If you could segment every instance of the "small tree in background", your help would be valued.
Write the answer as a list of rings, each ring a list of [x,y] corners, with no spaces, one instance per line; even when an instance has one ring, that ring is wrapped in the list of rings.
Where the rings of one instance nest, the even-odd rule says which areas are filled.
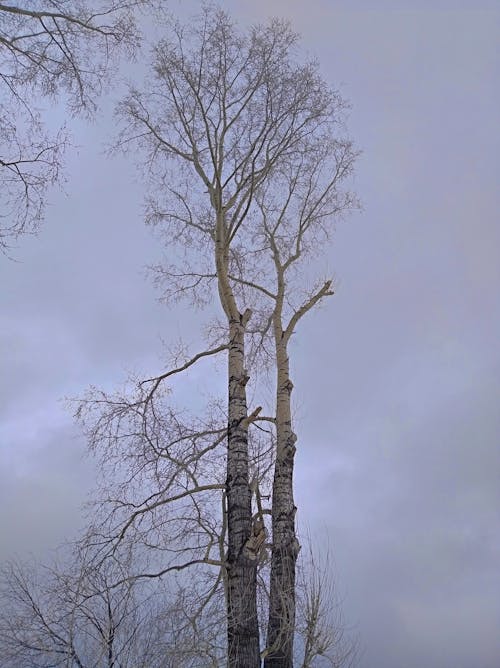
[[[162,599],[162,613],[166,606],[158,585],[153,592],[144,584],[129,578],[130,556],[122,552],[118,558],[104,562],[96,570],[88,552],[67,549],[62,559],[44,567],[27,563],[9,562],[3,566],[0,575],[0,652],[3,668],[23,668],[59,666],[70,668],[159,668],[165,667],[165,646],[168,635],[163,628],[157,608],[157,600]]]

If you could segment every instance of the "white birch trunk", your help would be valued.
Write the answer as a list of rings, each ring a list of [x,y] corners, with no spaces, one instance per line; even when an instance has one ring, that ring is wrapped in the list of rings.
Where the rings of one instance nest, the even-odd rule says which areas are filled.
[[[264,668],[292,668],[295,619],[295,589],[297,556],[300,548],[296,537],[295,526],[296,507],[294,503],[293,486],[293,473],[296,436],[292,429],[291,410],[291,394],[293,385],[290,379],[287,349],[288,338],[284,336],[278,316],[275,322],[276,357],[277,367],[276,427],[277,433],[277,450],[272,497],[272,550],[270,584],[270,600],[267,642],[268,653],[265,657]]]
[[[223,213],[218,213],[216,231],[216,264],[220,299],[228,321],[229,341],[228,364],[228,438],[226,486],[228,550],[227,559],[227,610],[228,668],[259,668],[261,663],[256,595],[257,585],[256,561],[251,559],[244,548],[252,533],[251,492],[249,482],[248,439],[248,417],[246,393],[247,374],[245,368],[244,344],[245,330],[251,312],[239,313],[228,278],[228,260]]]

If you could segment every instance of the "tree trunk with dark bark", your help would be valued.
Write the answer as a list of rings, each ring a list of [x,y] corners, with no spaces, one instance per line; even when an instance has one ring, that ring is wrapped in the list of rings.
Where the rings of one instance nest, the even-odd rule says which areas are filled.
[[[277,453],[273,485],[272,508],[272,548],[270,586],[270,600],[267,642],[268,653],[264,661],[264,668],[292,668],[295,619],[295,605],[296,562],[300,547],[296,537],[295,526],[296,507],[294,503],[293,486],[293,473],[296,436],[292,430],[291,415],[291,394],[293,387],[289,374],[289,361],[287,353],[287,342],[280,330],[276,337],[277,383],[276,421],[277,439]]]
[[[229,369],[229,395],[228,446],[226,490],[227,502],[228,552],[227,558],[228,612],[228,664],[230,668],[258,668],[260,664],[260,653],[256,598],[256,561],[252,560],[245,547],[252,532],[251,490],[249,484],[247,403],[245,386],[248,379],[244,366],[244,337],[245,325],[243,315],[239,321],[231,320],[230,326]]]
[[[228,245],[226,241],[226,226],[223,212],[219,209],[217,216],[215,239],[215,259],[220,300],[228,323],[229,346],[228,357],[228,437],[226,486],[228,547],[227,560],[227,616],[228,668],[260,668],[261,663],[257,606],[257,563],[245,547],[252,534],[252,518],[251,491],[249,481],[248,432],[249,423],[246,393],[248,377],[245,367],[245,330],[251,314],[248,310],[240,314],[228,278]]]

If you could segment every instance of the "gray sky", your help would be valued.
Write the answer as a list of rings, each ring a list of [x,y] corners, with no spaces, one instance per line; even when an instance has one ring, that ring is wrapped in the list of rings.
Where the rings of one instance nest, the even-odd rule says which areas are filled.
[[[500,229],[497,217],[499,66],[495,53],[499,14],[493,2],[367,2],[239,0],[221,3],[246,23],[274,15],[289,17],[304,39],[304,47],[319,58],[324,76],[352,101],[349,129],[362,153],[354,183],[366,210],[339,225],[328,257],[337,277],[337,295],[302,325],[293,344],[293,367],[299,426],[297,493],[301,526],[309,528],[320,544],[331,546],[346,619],[358,629],[365,652],[359,668],[493,668],[498,665],[500,646],[495,633],[500,623],[499,558],[500,315],[498,306]],[[59,399],[80,393],[89,384],[111,388],[122,381],[128,367],[153,372],[162,353],[161,339],[173,341],[199,316],[182,309],[171,311],[156,303],[154,289],[143,276],[143,266],[158,257],[158,247],[141,221],[143,190],[130,162],[104,157],[100,148],[113,129],[109,102],[97,124],[78,122],[73,125],[77,149],[68,156],[66,194],[52,193],[46,223],[38,238],[22,239],[13,262],[0,258],[0,538],[0,555],[42,553],[73,532],[80,521],[79,505],[92,485],[92,464],[82,459],[84,444]],[[199,3],[172,0],[170,7],[184,16]]]

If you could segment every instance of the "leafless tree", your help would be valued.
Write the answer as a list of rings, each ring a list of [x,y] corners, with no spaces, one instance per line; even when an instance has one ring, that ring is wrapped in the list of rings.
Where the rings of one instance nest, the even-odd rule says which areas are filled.
[[[340,134],[341,118],[337,118],[338,134],[324,133],[310,141],[310,150],[288,161],[285,168],[275,171],[256,195],[257,210],[251,234],[243,234],[238,247],[233,249],[234,258],[230,278],[249,301],[260,304],[260,326],[254,330],[258,347],[264,346],[266,337],[271,339],[276,393],[275,406],[276,454],[272,492],[272,552],[270,582],[270,604],[265,657],[265,668],[291,667],[293,663],[293,638],[295,607],[295,574],[299,545],[295,530],[295,508],[293,490],[293,474],[297,437],[293,429],[291,398],[293,384],[290,374],[289,343],[301,319],[325,298],[333,294],[332,279],[319,276],[314,263],[331,234],[337,219],[358,205],[355,196],[345,188],[345,179],[351,172],[356,155],[351,142]],[[251,297],[248,292],[255,292],[257,299]]]
[[[82,545],[93,550],[95,568],[124,548],[143,554],[140,565],[130,576],[136,581],[150,581],[168,577],[172,587],[178,584],[175,598],[178,602],[168,620],[176,619],[175,643],[165,655],[177,656],[175,665],[187,665],[180,660],[200,661],[194,665],[220,665],[226,658],[226,642],[220,642],[226,616],[225,609],[228,596],[228,542],[227,538],[228,516],[225,470],[228,428],[226,407],[213,400],[205,414],[194,414],[176,405],[175,381],[179,373],[185,374],[208,357],[226,352],[228,346],[220,346],[183,361],[169,371],[142,381],[134,381],[120,393],[108,394],[91,389],[85,399],[79,402],[77,416],[86,430],[89,445],[99,459],[102,485],[90,510],[93,520]],[[270,450],[268,442],[254,438],[250,445],[250,465],[254,467],[269,454],[259,451],[264,447]],[[255,536],[247,544],[251,561],[255,564]],[[189,595],[183,577],[188,571]]]
[[[96,570],[88,556],[74,552],[50,567],[16,562],[5,563],[0,576],[0,650],[4,668],[20,668],[64,666],[68,668],[148,668],[164,666],[164,649],[168,635],[156,622],[161,618],[156,609],[158,594],[153,595],[143,587],[141,592],[128,572],[129,559],[121,553],[121,559],[107,560]]]
[[[135,574],[140,565],[133,565],[128,551],[116,551],[113,557],[97,563],[88,553],[74,549],[49,567],[31,563],[9,562],[0,570],[0,654],[4,668],[46,668],[60,666],[71,668],[217,668],[227,664],[224,588],[210,577],[206,580],[207,590],[203,591],[198,578],[180,576],[178,581],[167,586],[155,578],[153,587]],[[319,666],[334,668],[352,668],[356,650],[346,634],[330,568],[319,567],[310,550],[299,565],[297,584],[297,606],[295,660],[300,668]],[[268,589],[262,587],[260,617],[264,619],[268,604]]]
[[[297,637],[295,657],[297,666],[301,668],[354,668],[359,655],[359,645],[357,639],[346,626],[342,610],[342,602],[338,593],[329,552],[327,546],[323,545],[321,554],[315,551],[309,538],[302,554],[298,569],[296,586],[297,596],[297,620],[295,629]]]
[[[169,282],[168,297],[179,297],[187,293],[201,299],[206,297],[206,280],[215,282],[223,312],[222,343],[228,347],[228,440],[225,488],[227,504],[227,607],[229,662],[231,666],[259,666],[259,636],[256,601],[257,565],[251,551],[256,531],[252,518],[252,494],[249,471],[248,428],[260,411],[259,406],[249,415],[247,409],[246,384],[250,377],[245,365],[245,336],[253,313],[235,289],[231,276],[238,240],[245,229],[250,235],[258,210],[259,195],[274,174],[303,159],[316,147],[313,139],[328,136],[333,120],[344,106],[340,96],[327,88],[313,63],[300,64],[293,60],[297,37],[285,22],[276,20],[242,34],[236,29],[225,12],[206,6],[199,19],[185,27],[174,25],[171,34],[154,49],[153,76],[142,92],[132,88],[118,110],[125,124],[119,143],[122,148],[142,148],[153,186],[149,210],[149,221],[163,224],[166,236],[183,248],[182,261],[177,266],[163,268]]]
[[[81,548],[92,552],[92,570],[99,575],[125,551],[141,552],[141,565],[100,583],[88,599],[96,600],[137,582],[158,581],[168,575],[175,591],[168,613],[157,612],[172,629],[170,647],[157,638],[165,662],[177,666],[222,665],[257,668],[263,656],[266,668],[292,668],[294,657],[294,634],[297,629],[305,634],[303,668],[308,668],[328,644],[318,629],[319,591],[315,580],[302,617],[297,615],[296,565],[299,547],[295,526],[293,470],[297,437],[293,431],[288,344],[301,318],[333,291],[331,279],[300,275],[297,268],[311,258],[331,232],[333,221],[356,204],[352,195],[341,187],[356,157],[351,143],[340,134],[345,105],[339,94],[330,90],[318,74],[317,64],[294,61],[297,37],[284,22],[275,20],[241,34],[226,13],[207,5],[198,19],[187,26],[173,25],[170,35],[154,48],[153,74],[142,92],[132,88],[117,110],[124,126],[117,145],[124,150],[141,148],[151,187],[147,217],[178,252],[178,261],[156,271],[167,299],[187,297],[200,302],[212,299],[214,287],[223,314],[211,330],[216,340],[205,350],[172,364],[171,369],[147,379],[135,379],[125,391],[109,394],[93,389],[80,403],[77,414],[86,429],[90,447],[98,454],[105,483],[99,496],[98,511]],[[204,415],[193,415],[176,405],[168,385],[204,360],[222,355],[227,356],[227,401],[212,404]],[[248,410],[247,385],[263,350],[275,368],[275,405],[266,418],[260,405]],[[70,77],[65,85],[78,101],[77,108],[86,107],[78,85],[73,91]],[[228,625],[226,643],[221,643],[221,619]],[[258,609],[258,588],[267,623]],[[190,595],[183,577],[190,572]],[[262,503],[272,495],[271,509]],[[259,635],[267,636],[262,650]]]
[[[0,249],[5,251],[19,235],[36,231],[43,214],[46,188],[60,179],[62,156],[68,138],[64,128],[51,135],[45,128],[38,107],[42,98],[52,101],[63,92],[70,112],[91,114],[96,108],[97,98],[113,71],[114,56],[120,49],[130,53],[138,46],[139,35],[134,17],[134,10],[145,4],[145,0],[33,0],[28,2],[16,1],[0,4],[0,201],[2,210],[0,224]]]

